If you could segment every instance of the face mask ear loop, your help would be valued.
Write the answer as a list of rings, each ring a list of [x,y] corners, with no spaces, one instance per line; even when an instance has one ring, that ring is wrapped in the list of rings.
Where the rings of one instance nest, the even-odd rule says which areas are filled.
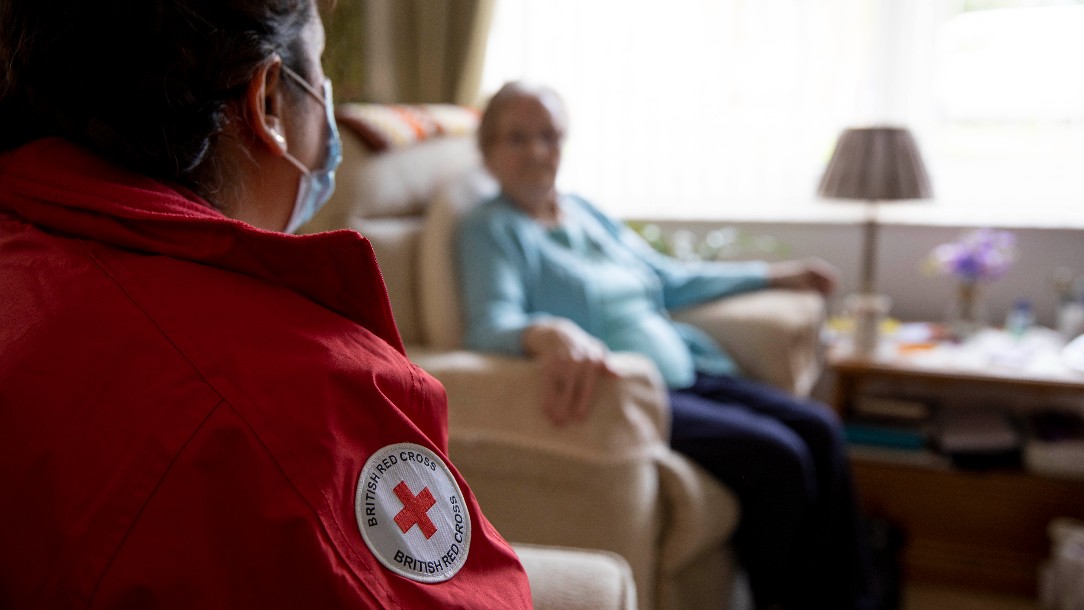
[[[330,100],[330,81],[325,81],[324,92],[320,92],[298,74],[286,65],[282,63],[281,70],[321,104],[327,113],[332,107]],[[284,157],[301,172],[303,176],[307,176],[313,171],[288,152],[285,135],[276,132],[273,137],[282,144]],[[330,129],[335,130],[333,112],[331,112],[328,120]]]
[[[281,65],[282,71],[289,76],[299,85],[303,88],[319,102],[323,105],[326,105],[326,101],[320,91],[316,89],[313,85],[308,82],[297,73],[284,64]]]
[[[301,172],[303,176],[307,176],[313,171],[308,168],[304,166],[301,162],[288,152],[289,151],[283,150],[283,157]]]
[[[284,149],[283,156],[302,173],[293,210],[285,229],[286,233],[293,233],[312,218],[315,214],[329,199],[334,190],[335,180],[335,172],[342,159],[341,142],[334,116],[331,83],[327,78],[324,82],[322,95],[287,67],[283,66],[284,73],[295,80],[324,106],[328,131],[326,157],[323,168],[317,169],[309,169]]]

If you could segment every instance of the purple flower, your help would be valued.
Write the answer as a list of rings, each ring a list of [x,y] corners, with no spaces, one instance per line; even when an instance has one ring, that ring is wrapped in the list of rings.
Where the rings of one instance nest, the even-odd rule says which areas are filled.
[[[951,275],[964,282],[971,283],[982,281],[991,281],[1001,277],[1012,267],[1016,253],[1015,237],[1011,232],[986,229],[979,229],[963,233],[958,241],[937,246],[930,254],[927,260],[927,266],[934,272]]]

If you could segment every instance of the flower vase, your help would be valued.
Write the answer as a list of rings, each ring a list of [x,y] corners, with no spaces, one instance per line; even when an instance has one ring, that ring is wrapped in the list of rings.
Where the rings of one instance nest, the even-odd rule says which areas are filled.
[[[974,334],[986,325],[987,321],[985,304],[982,298],[980,287],[977,282],[962,282],[957,285],[954,297],[949,306],[946,317],[947,322],[954,335],[960,338],[967,338]]]

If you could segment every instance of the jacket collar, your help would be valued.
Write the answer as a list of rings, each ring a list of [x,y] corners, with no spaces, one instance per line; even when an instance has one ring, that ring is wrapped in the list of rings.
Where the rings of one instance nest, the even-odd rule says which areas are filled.
[[[309,235],[293,235],[263,230],[225,216],[197,196],[121,168],[64,139],[50,138],[30,143],[0,156],[0,212],[9,212],[51,233],[108,244],[116,247],[192,261],[252,276],[291,289],[363,326],[402,352],[403,346],[393,319],[383,279],[369,241],[350,229]]]

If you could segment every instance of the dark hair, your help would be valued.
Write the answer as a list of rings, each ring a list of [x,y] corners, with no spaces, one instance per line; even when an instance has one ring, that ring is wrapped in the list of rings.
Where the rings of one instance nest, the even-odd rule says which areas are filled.
[[[517,99],[530,98],[538,99],[549,108],[563,128],[567,130],[568,122],[567,111],[563,100],[555,90],[548,86],[521,81],[511,81],[504,84],[488,101],[483,111],[477,131],[478,147],[485,155],[498,136],[497,129],[497,122],[505,107],[510,102]]]
[[[251,78],[272,53],[278,53],[286,64],[306,78],[310,77],[301,46],[301,31],[317,15],[312,0],[0,0],[0,65],[8,68],[0,77],[0,150],[7,150],[38,138],[58,135],[83,145],[137,172],[178,183],[205,197],[220,188],[224,172],[214,155],[218,138],[224,130],[229,104],[242,99]]]

